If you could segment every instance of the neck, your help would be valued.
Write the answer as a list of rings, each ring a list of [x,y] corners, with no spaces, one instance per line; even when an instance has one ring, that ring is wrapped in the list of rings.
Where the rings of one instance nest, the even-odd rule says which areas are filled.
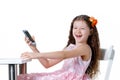
[[[84,42],[80,43],[76,43],[75,45],[77,46],[85,44],[88,44],[86,43],[82,43]]]

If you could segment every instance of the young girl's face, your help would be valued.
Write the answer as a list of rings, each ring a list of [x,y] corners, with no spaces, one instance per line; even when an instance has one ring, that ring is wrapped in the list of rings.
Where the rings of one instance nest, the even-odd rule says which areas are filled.
[[[79,20],[78,20],[74,22],[73,25],[73,35],[75,39],[77,45],[77,43],[87,43],[88,36],[90,35],[90,30],[88,26],[85,21]]]

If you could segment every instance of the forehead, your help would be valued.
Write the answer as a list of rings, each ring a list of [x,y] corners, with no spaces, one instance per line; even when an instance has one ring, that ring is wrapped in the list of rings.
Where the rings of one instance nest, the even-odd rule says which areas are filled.
[[[74,20],[73,26],[78,27],[88,27],[88,26],[85,21],[81,20],[76,20],[75,22]]]

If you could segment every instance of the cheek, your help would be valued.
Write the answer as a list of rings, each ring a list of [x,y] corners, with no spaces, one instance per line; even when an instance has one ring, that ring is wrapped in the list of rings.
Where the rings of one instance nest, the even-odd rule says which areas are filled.
[[[91,34],[90,30],[89,32],[88,30],[88,36],[92,35]]]
[[[91,30],[88,30],[84,33],[89,36],[91,34],[90,31]]]
[[[76,36],[74,35],[75,33],[73,30],[72,34],[74,38]]]
[[[87,32],[82,33],[87,37],[91,36],[90,35],[90,32],[89,31]]]
[[[92,34],[88,33],[86,34],[87,36],[87,38]]]
[[[72,32],[72,35],[76,34],[75,33],[74,29]]]
[[[89,32],[85,34],[87,35],[85,36],[90,36],[90,32]]]

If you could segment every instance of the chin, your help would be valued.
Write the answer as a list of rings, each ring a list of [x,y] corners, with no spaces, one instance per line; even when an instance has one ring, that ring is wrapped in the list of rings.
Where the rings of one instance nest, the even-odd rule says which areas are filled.
[[[81,41],[76,41],[76,43],[81,43]]]

